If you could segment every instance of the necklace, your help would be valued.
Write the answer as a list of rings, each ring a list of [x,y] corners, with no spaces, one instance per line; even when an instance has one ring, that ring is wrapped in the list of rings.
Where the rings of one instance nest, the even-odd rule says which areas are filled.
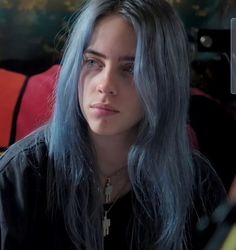
[[[109,235],[109,229],[111,225],[111,220],[108,216],[108,214],[113,207],[116,203],[120,197],[121,192],[126,188],[127,184],[127,181],[121,188],[117,194],[114,201],[111,205],[106,211],[104,208],[104,215],[102,223],[103,227],[103,235],[104,237],[108,235]]]
[[[125,169],[126,165],[125,167],[123,167],[119,169],[112,174],[108,176],[105,176],[103,173],[102,175],[105,180],[104,192],[105,202],[106,204],[111,202],[112,198],[113,184],[112,186],[111,178],[117,176],[121,171]]]

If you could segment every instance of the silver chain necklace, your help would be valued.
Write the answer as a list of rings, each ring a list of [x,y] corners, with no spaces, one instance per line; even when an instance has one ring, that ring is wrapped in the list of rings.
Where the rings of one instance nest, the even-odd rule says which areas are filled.
[[[106,211],[104,208],[104,215],[102,223],[103,229],[103,235],[104,237],[108,235],[109,235],[111,223],[111,219],[108,216],[108,214],[113,207],[116,203],[120,197],[121,192],[127,187],[128,183],[126,181],[125,183],[120,189],[115,198],[113,203],[111,205]]]

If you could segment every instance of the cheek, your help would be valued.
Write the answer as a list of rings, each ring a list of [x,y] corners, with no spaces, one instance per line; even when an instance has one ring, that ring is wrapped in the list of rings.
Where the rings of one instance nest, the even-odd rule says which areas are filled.
[[[132,102],[133,109],[136,110],[136,113],[141,113],[139,114],[144,115],[144,110],[143,103],[141,99],[134,86],[133,84],[133,88],[130,92],[127,99],[130,101],[128,102]]]
[[[82,70],[78,86],[79,97],[84,99],[88,97],[94,89],[95,87],[94,82],[94,76],[93,76],[86,71],[87,70]]]
[[[89,103],[90,102],[93,95],[93,90],[90,79],[88,77],[86,74],[81,74],[81,76],[79,80],[78,87],[78,94],[80,109],[81,109],[84,116],[86,117],[86,113],[87,107]]]
[[[137,93],[136,92],[135,99],[135,103],[137,116],[141,119],[139,120],[143,119],[144,115],[144,108],[143,103]]]
[[[143,106],[140,101],[137,103],[137,116],[139,120],[143,119],[144,115],[144,111]]]
[[[143,104],[138,96],[136,94],[132,96],[130,94],[129,98],[127,98],[128,101],[126,105],[128,106],[126,107],[130,107],[129,111],[127,108],[127,110],[129,114],[133,114],[134,119],[137,120],[141,120],[144,116],[144,111]]]

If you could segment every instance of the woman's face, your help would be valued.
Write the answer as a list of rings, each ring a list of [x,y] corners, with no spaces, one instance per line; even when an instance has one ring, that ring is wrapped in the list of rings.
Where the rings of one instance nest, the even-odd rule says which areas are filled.
[[[79,86],[79,97],[81,109],[91,131],[90,132],[100,135],[128,135],[133,132],[136,126],[143,117],[143,109],[135,87],[133,76],[133,70],[136,47],[136,36],[133,27],[121,17],[113,15],[104,18],[99,21],[95,29],[90,42],[84,53],[84,57]]]

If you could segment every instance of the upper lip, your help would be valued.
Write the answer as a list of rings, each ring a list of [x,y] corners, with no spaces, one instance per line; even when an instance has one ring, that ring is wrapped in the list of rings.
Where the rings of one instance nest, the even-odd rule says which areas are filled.
[[[120,112],[117,110],[112,106],[108,104],[98,103],[94,103],[96,104],[93,104],[89,107],[94,108],[102,109],[115,112]]]

